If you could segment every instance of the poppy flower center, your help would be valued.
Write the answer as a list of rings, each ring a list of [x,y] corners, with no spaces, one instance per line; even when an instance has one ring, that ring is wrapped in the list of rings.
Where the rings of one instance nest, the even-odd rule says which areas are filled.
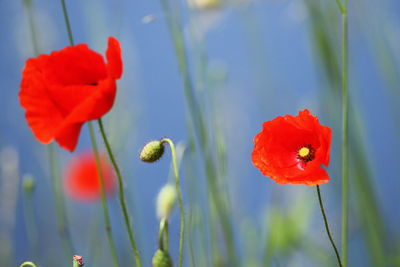
[[[297,158],[303,161],[303,162],[307,162],[312,161],[315,157],[315,153],[314,148],[310,145],[304,145],[298,150],[297,154]]]
[[[299,151],[299,156],[301,157],[305,157],[309,155],[310,151],[310,149],[306,147],[302,147]]]

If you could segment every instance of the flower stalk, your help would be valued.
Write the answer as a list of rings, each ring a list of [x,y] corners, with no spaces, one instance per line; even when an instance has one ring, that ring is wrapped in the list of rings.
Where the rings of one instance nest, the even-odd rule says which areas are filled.
[[[348,129],[349,107],[348,84],[348,7],[347,0],[337,0],[337,5],[342,17],[342,65],[342,254],[343,266],[347,266],[348,250],[348,205],[349,199],[348,195],[349,193],[348,184],[349,162]]]
[[[92,146],[97,168],[99,182],[101,190],[101,199],[105,224],[106,231],[112,257],[114,266],[119,266],[118,258],[115,244],[113,240],[112,231],[108,209],[106,197],[106,193],[103,173],[102,169],[98,150],[93,127],[92,122],[88,122],[89,129]]]
[[[183,251],[184,233],[185,221],[184,216],[184,212],[182,195],[181,191],[179,173],[177,163],[176,155],[175,146],[171,139],[167,138],[165,138],[160,141],[162,144],[167,142],[169,146],[170,146],[172,158],[173,167],[175,176],[175,182],[176,190],[178,198],[178,202],[180,211],[180,235],[179,246],[178,267],[182,267],[183,257]]]
[[[328,237],[331,243],[335,253],[338,263],[338,264],[340,267],[344,266],[342,264],[338,250],[335,244],[330,231],[327,218],[325,212],[322,199],[319,185],[316,186],[319,204],[323,217],[326,230]]]
[[[140,267],[141,265],[140,255],[135,241],[127,208],[124,195],[123,181],[119,166],[118,165],[111,149],[111,147],[107,138],[101,118],[97,120],[101,135],[108,154],[115,171],[118,180],[119,194],[119,198],[120,204],[123,214],[125,224],[128,234],[130,242],[134,255],[137,267]]]

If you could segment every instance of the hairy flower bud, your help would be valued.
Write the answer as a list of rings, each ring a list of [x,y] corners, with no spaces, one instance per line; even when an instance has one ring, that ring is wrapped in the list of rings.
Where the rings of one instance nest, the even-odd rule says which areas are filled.
[[[152,261],[152,266],[155,267],[172,267],[172,260],[168,252],[160,249],[158,249],[154,255]]]
[[[73,258],[73,267],[79,267],[84,266],[83,259],[83,257],[79,255],[74,255]]]
[[[160,191],[158,194],[157,199],[157,207],[156,205],[157,211],[157,215],[160,219],[164,218],[168,218],[172,210],[176,203],[177,195],[175,186],[171,184],[166,184]]]
[[[151,141],[144,146],[140,153],[140,158],[142,161],[151,163],[156,161],[161,158],[164,152],[164,146],[161,141],[155,140],[153,141]]]

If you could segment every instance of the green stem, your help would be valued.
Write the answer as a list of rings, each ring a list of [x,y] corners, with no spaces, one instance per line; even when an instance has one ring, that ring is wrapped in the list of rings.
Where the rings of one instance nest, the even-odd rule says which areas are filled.
[[[158,237],[159,249],[164,250],[162,251],[168,252],[169,248],[169,236],[168,221],[166,218],[162,218],[160,222],[159,236]]]
[[[65,0],[61,0],[61,3],[64,17],[65,21],[65,23],[67,30],[69,42],[71,46],[74,45],[74,42],[71,27],[69,18],[66,5],[65,2]]]
[[[29,28],[31,33],[31,41],[35,55],[38,55],[39,53],[39,47],[37,39],[36,29],[34,21],[35,21],[34,16],[34,14],[32,8],[32,0],[24,0],[23,3],[27,11],[28,20],[29,24]]]
[[[347,0],[343,0],[345,1],[343,2],[340,0],[336,0],[336,3],[338,7],[341,14],[347,13]]]
[[[228,208],[222,197],[218,187],[216,179],[218,175],[217,174],[216,167],[211,152],[206,125],[202,116],[198,103],[194,94],[194,87],[189,70],[188,61],[184,40],[182,34],[183,30],[181,25],[180,18],[176,18],[177,15],[171,12],[172,10],[168,1],[166,0],[160,0],[165,15],[171,19],[167,20],[168,26],[178,60],[178,65],[183,81],[185,97],[195,132],[195,136],[198,140],[199,144],[198,145],[201,155],[204,159],[204,166],[210,195],[212,204],[216,207],[218,219],[223,232],[223,235],[227,250],[229,263],[233,266],[236,266],[238,261],[236,255],[234,245],[233,231],[230,218],[227,212]]]
[[[183,257],[183,253],[184,231],[184,226],[185,222],[184,217],[184,212],[182,196],[180,182],[178,167],[177,166],[176,153],[174,144],[171,139],[167,138],[161,139],[161,143],[168,143],[170,147],[172,156],[173,167],[175,176],[175,183],[176,189],[178,196],[178,200],[180,211],[180,230],[179,251],[179,258],[178,267],[182,267]]]
[[[29,192],[29,191],[25,189],[24,192],[23,199],[24,199],[23,203],[24,203],[23,209],[24,213],[24,219],[26,227],[28,238],[29,243],[31,248],[33,252],[33,256],[36,257],[38,252],[37,242],[38,238],[37,226],[36,224],[33,207],[33,201],[32,196],[33,192]]]
[[[47,146],[48,157],[50,172],[50,178],[53,189],[55,201],[57,227],[58,229],[66,256],[69,260],[73,251],[73,247],[70,236],[68,218],[66,214],[65,200],[60,182],[58,167],[58,155],[55,150],[56,149],[54,143],[52,143]]]
[[[100,184],[101,190],[101,199],[103,210],[105,223],[106,231],[114,266],[119,266],[116,248],[113,239],[112,232],[107,204],[105,189],[103,174],[102,170],[98,151],[94,132],[92,123],[88,121],[88,124],[93,151],[95,158],[98,172],[98,176]],[[71,46],[74,45],[72,31],[65,2],[65,0],[61,0],[61,3],[66,26],[68,35],[69,42]]]
[[[317,190],[318,198],[320,207],[323,217],[326,230],[327,234],[335,252],[338,263],[340,267],[342,267],[343,266],[340,258],[338,250],[333,240],[332,236],[330,232],[327,218],[325,212],[323,204],[319,185],[316,186]]]
[[[137,267],[140,267],[141,265],[140,255],[138,250],[136,244],[133,233],[125,200],[124,193],[123,181],[119,166],[118,165],[111,149],[111,147],[107,138],[101,118],[98,120],[98,124],[103,141],[105,145],[110,159],[115,171],[118,180],[119,190],[119,197],[120,203],[124,218],[125,224],[128,234],[130,242],[134,255]]]
[[[112,257],[114,266],[119,266],[116,248],[113,240],[112,233],[107,203],[103,172],[101,164],[98,150],[96,141],[93,127],[92,122],[88,122],[89,129],[91,142],[94,155],[96,163],[98,175],[101,191],[101,199],[103,210],[106,231]]]
[[[36,265],[32,262],[28,261],[23,263],[19,266],[22,267],[36,267]]]
[[[345,0],[344,8],[345,6],[344,12],[342,12],[342,180],[342,248],[343,266],[347,266],[348,236],[348,196],[349,192],[348,187],[349,160],[348,155],[349,155],[348,138],[349,97],[348,94],[348,30],[347,7],[347,0]]]

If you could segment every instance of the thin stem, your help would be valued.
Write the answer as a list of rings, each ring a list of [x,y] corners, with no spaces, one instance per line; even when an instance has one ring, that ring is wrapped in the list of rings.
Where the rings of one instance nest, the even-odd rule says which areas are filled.
[[[168,221],[166,218],[162,218],[160,222],[159,236],[158,237],[159,249],[168,252],[169,248],[169,236]]]
[[[119,266],[116,248],[113,240],[112,233],[107,203],[103,172],[101,164],[98,150],[96,141],[93,127],[92,122],[88,122],[89,129],[91,142],[94,155],[96,163],[98,175],[101,191],[101,199],[103,210],[106,231],[112,257],[114,266]]]
[[[48,158],[50,173],[50,178],[53,189],[55,201],[56,215],[56,220],[59,233],[66,256],[69,260],[73,250],[73,246],[71,241],[69,229],[68,224],[69,226],[68,218],[66,214],[65,199],[61,187],[58,166],[58,159],[57,154],[55,150],[56,148],[53,142],[47,146]]]
[[[23,263],[19,266],[22,267],[36,267],[36,265],[32,262],[28,261]]]
[[[110,159],[115,171],[118,180],[119,190],[119,197],[120,203],[124,218],[125,224],[128,234],[130,242],[134,255],[137,267],[140,267],[141,265],[140,255],[138,250],[136,244],[133,233],[125,200],[124,193],[123,181],[119,166],[118,165],[111,149],[111,147],[107,138],[101,118],[97,120],[101,135]]]
[[[335,252],[338,263],[340,267],[342,267],[343,266],[340,258],[339,253],[335,244],[332,237],[330,232],[328,223],[324,208],[320,191],[320,189],[319,185],[316,186],[317,190],[318,198],[320,207],[323,217],[326,230],[327,234]]]
[[[69,42],[71,46],[74,45],[74,42],[71,27],[69,18],[65,2],[65,0],[61,0],[61,3],[64,17],[67,30]]]
[[[33,206],[33,202],[32,195],[34,193],[29,190],[25,189],[24,191],[23,200],[24,205],[23,207],[24,215],[24,219],[28,237],[28,240],[31,248],[33,252],[33,257],[36,257],[38,252],[37,242],[38,238],[38,234],[36,222],[34,214]]]
[[[113,240],[112,233],[107,203],[105,189],[103,174],[101,165],[94,132],[92,123],[88,122],[89,129],[93,152],[95,157],[100,185],[101,189],[101,199],[103,210],[105,223],[106,231],[114,266],[119,266],[116,248]],[[61,3],[66,26],[68,35],[69,42],[71,46],[74,45],[73,37],[69,18],[65,2],[65,0],[61,0]]]
[[[178,65],[183,81],[185,97],[195,132],[194,135],[198,141],[198,147],[203,158],[204,156],[204,165],[207,181],[207,185],[210,193],[212,205],[215,205],[217,211],[217,215],[222,231],[228,254],[229,263],[233,266],[237,265],[237,259],[234,246],[233,230],[230,218],[227,212],[227,203],[223,200],[217,184],[216,178],[218,177],[215,164],[212,155],[205,122],[200,110],[199,105],[195,97],[193,84],[189,70],[188,61],[184,39],[182,35],[183,30],[182,29],[180,18],[176,18],[176,14],[172,13],[172,8],[167,0],[160,1],[165,15],[171,19],[167,20],[168,26],[178,60]]]
[[[55,145],[50,143],[47,147],[50,175],[51,182],[53,189],[56,206],[56,218],[58,230],[60,235],[61,239],[67,258],[72,254],[73,248],[70,236],[68,220],[66,213],[65,202],[64,198],[59,181],[58,160]],[[35,23],[31,0],[23,1],[25,7],[27,11],[28,18],[31,35],[31,41],[33,46],[34,54],[37,55],[39,54],[39,48]],[[30,225],[31,231],[30,230],[32,236],[31,241],[35,244],[37,233],[34,225],[33,210],[26,211],[29,218],[28,220]],[[28,203],[31,201],[26,201],[26,208],[32,208]],[[35,253],[37,249],[33,248]]]
[[[341,0],[336,0],[337,5],[341,14],[347,13],[347,5],[346,0],[344,0],[344,4]]]
[[[27,11],[28,20],[29,24],[29,27],[31,35],[31,42],[33,47],[34,53],[36,56],[39,52],[39,48],[36,31],[34,15],[32,8],[32,0],[24,0],[23,2],[25,7]]]
[[[170,147],[172,156],[173,167],[175,176],[175,181],[176,189],[178,196],[178,200],[180,211],[180,231],[179,250],[179,258],[178,267],[182,267],[183,253],[184,229],[184,212],[182,196],[180,184],[179,172],[178,170],[176,157],[176,153],[174,144],[171,139],[167,138],[161,139],[161,143],[168,143]]]
[[[347,0],[345,0],[345,12],[342,13],[342,180],[342,249],[343,265],[347,267],[348,235],[348,196],[349,192],[348,187],[348,173],[349,161],[348,154],[349,156],[348,137],[349,98],[348,93],[348,31],[347,8]]]

